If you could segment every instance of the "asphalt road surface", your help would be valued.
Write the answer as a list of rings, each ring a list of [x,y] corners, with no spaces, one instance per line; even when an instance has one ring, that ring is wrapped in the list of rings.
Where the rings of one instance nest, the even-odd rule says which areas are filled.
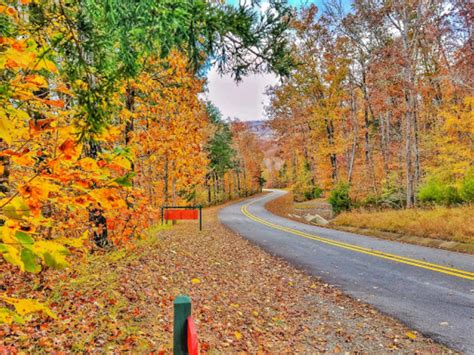
[[[265,203],[280,196],[286,192],[279,190],[272,190],[267,195],[245,200],[222,209],[219,216],[221,221],[234,231],[272,254],[283,258],[313,275],[321,278],[326,282],[337,286],[353,297],[373,305],[381,311],[398,319],[414,329],[456,350],[474,355],[474,256],[470,255],[390,241],[386,241],[360,235],[313,226],[297,222],[274,215],[264,208]]]

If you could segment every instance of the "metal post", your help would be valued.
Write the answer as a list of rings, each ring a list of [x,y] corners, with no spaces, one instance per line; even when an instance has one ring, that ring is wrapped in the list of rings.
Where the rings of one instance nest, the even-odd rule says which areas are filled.
[[[174,301],[174,315],[173,348],[173,355],[188,355],[187,332],[187,319],[191,314],[191,300],[188,296],[180,295]]]
[[[164,207],[161,207],[161,224],[164,225]]]

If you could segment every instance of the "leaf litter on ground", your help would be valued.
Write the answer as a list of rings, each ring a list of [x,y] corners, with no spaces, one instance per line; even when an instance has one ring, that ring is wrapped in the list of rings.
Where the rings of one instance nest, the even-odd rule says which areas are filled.
[[[0,326],[0,350],[15,351],[144,351],[171,352],[172,346],[173,299],[178,295],[187,293],[192,299],[193,314],[198,330],[201,352],[292,352],[303,353],[326,352],[383,352],[390,351],[443,353],[451,351],[365,304],[349,297],[336,288],[304,273],[278,258],[271,256],[221,225],[217,217],[218,208],[211,208],[204,211],[204,230],[200,233],[195,222],[182,222],[168,229],[153,231],[149,239],[137,242],[133,247],[96,253],[88,258],[88,262],[68,271],[46,271],[38,275],[22,274],[21,278],[7,264],[0,264],[0,270],[5,277],[0,280],[0,286],[8,295],[33,297],[50,305],[59,319],[46,319],[35,314],[26,325],[14,324]]]

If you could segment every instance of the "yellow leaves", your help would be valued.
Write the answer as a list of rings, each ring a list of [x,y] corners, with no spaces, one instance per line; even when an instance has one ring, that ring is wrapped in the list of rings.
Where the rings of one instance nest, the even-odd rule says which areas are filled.
[[[78,248],[82,246],[88,235],[86,231],[81,238],[74,239],[62,237],[52,241],[36,241],[27,233],[3,225],[0,230],[3,243],[0,243],[0,251],[4,259],[11,264],[19,267],[21,271],[26,271],[36,273],[41,271],[41,266],[38,262],[41,260],[45,265],[58,269],[62,269],[70,265],[65,258],[69,253],[68,249],[63,245],[70,245]]]
[[[20,219],[25,216],[29,215],[29,208],[22,196],[17,196],[11,199],[5,198],[0,201],[0,205],[2,205],[9,201],[2,209],[2,214],[7,217],[14,219]]]
[[[131,168],[131,164],[130,160],[123,156],[118,156],[114,158],[113,157],[112,164],[117,166],[121,168],[126,170],[130,170]]]
[[[17,17],[17,13],[15,9],[13,7],[9,6],[0,5],[0,13],[12,17]]]
[[[4,140],[7,144],[11,144],[12,142],[12,131],[14,130],[14,126],[13,125],[2,111],[0,118],[0,138]]]
[[[47,266],[52,267],[58,269],[62,269],[68,267],[69,263],[67,262],[66,257],[69,253],[68,249],[62,245],[52,241],[37,241],[32,245],[32,250],[36,255],[40,255]]]
[[[235,338],[238,340],[241,340],[242,336],[242,335],[239,331],[235,331],[234,336],[235,334]]]
[[[100,206],[106,209],[113,209],[126,207],[126,203],[120,196],[117,189],[107,188],[98,189],[92,190],[89,194]]]
[[[43,58],[36,66],[35,69],[39,70],[44,69],[48,71],[48,72],[55,73],[57,72],[57,68],[55,63],[47,59]]]
[[[5,67],[12,69],[31,69],[36,61],[36,55],[31,52],[26,52],[25,50],[12,47],[10,47],[3,53],[5,60]]]
[[[406,331],[406,336],[410,339],[415,340],[417,338],[416,334],[410,331],[408,331],[407,333]]]
[[[38,75],[32,74],[34,75],[29,75],[25,77],[24,82],[25,80],[25,84],[22,85],[23,88],[28,89],[31,91],[35,91],[41,88],[46,88],[48,87],[48,83],[44,77],[40,75]]]
[[[85,171],[90,172],[98,172],[99,170],[99,168],[96,160],[88,157],[87,157],[78,161],[78,165]]]
[[[19,249],[12,245],[4,244],[0,244],[0,252],[1,252],[4,259],[11,264],[20,267],[20,268],[23,272],[25,269],[23,261],[22,261]]]
[[[81,236],[80,238],[72,238],[64,237],[56,238],[54,241],[57,243],[75,248],[81,248],[83,247],[85,242],[88,238],[89,234],[90,233],[86,230]]]
[[[16,108],[12,104],[8,104],[0,108],[0,138],[10,145],[14,142],[13,138],[20,138],[27,133],[27,128],[25,122],[29,119],[29,115],[24,111],[20,109]]]
[[[201,280],[198,278],[194,278],[191,280],[192,284],[197,284],[201,283]]]
[[[50,180],[45,178],[38,178],[19,186],[18,189],[20,195],[28,199],[29,204],[36,204],[37,202],[44,201],[48,200],[51,196],[51,195],[60,191],[60,186],[54,183]]]
[[[35,157],[35,153],[34,152],[30,152],[25,154],[12,155],[11,158],[14,164],[18,166],[29,167],[33,167],[36,162],[34,158]]]
[[[123,127],[121,126],[116,126],[114,127],[110,127],[102,132],[99,136],[99,139],[105,141],[115,141],[119,139],[123,134]]]
[[[1,307],[0,310],[0,324],[11,324],[14,322],[21,324],[25,323],[24,322],[24,319],[14,312],[6,308]]]
[[[40,312],[47,316],[57,320],[57,317],[48,307],[41,303],[35,300],[29,299],[17,299],[5,296],[0,296],[1,300],[9,304],[13,305],[16,311],[20,316],[24,316],[33,313]]]

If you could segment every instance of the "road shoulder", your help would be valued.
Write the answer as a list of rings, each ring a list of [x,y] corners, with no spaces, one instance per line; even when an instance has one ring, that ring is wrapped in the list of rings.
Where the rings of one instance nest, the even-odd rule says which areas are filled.
[[[305,212],[295,210],[290,194],[289,193],[270,201],[265,204],[265,208],[270,212],[276,215],[305,224],[316,226],[373,237],[379,239],[387,240],[439,249],[469,254],[474,254],[474,243],[466,243],[454,241],[449,241],[400,233],[391,232],[373,229],[356,227],[352,226],[336,225],[331,223],[323,225],[319,225],[306,220],[303,216]]]

